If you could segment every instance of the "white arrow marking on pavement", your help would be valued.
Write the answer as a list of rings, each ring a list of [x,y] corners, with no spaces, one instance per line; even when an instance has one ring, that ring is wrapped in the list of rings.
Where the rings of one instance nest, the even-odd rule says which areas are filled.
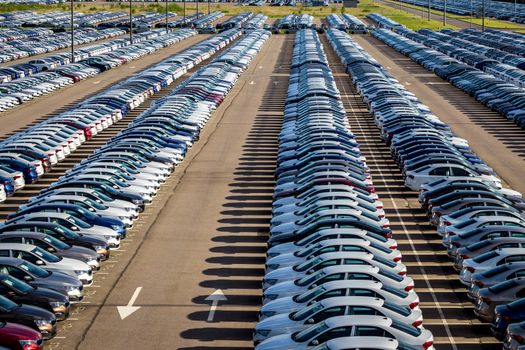
[[[132,296],[130,300],[126,306],[117,306],[117,309],[122,320],[129,316],[139,309],[140,309],[140,306],[133,306],[133,305],[136,300],[142,289],[142,287],[137,287]]]
[[[218,289],[205,299],[207,301],[212,301],[212,302],[207,320],[209,322],[213,321],[213,320],[217,306],[220,300],[221,301],[226,301],[227,297],[223,294],[222,290]]]

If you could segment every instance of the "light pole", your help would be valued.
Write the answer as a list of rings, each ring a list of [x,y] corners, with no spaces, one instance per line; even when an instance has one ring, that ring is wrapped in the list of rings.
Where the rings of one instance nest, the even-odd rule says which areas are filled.
[[[485,30],[485,0],[483,0],[482,3],[482,32],[486,31]]]
[[[166,35],[168,32],[168,0],[166,0],[165,7],[165,19]]]
[[[472,28],[473,15],[472,6],[472,0],[470,0],[469,4],[470,10],[469,9],[470,15],[469,29],[470,28]]]
[[[73,5],[73,0],[70,0],[70,16],[71,34],[71,62],[73,63],[75,62],[74,53],[74,24]]]
[[[185,27],[186,25],[186,0],[183,0],[183,22],[181,27]]]
[[[208,16],[210,13],[210,0],[208,0]]]
[[[129,30],[130,44],[133,44],[133,40],[132,25],[132,0],[129,0]]]
[[[446,26],[446,18],[447,4],[447,0],[445,0],[444,3],[443,21],[443,25]]]
[[[431,19],[431,2],[432,1],[428,0],[427,16],[427,20],[430,21]]]
[[[517,0],[514,0],[514,13],[516,16],[517,12]]]
[[[200,1],[196,0],[196,18],[198,21],[199,17],[199,2]]]

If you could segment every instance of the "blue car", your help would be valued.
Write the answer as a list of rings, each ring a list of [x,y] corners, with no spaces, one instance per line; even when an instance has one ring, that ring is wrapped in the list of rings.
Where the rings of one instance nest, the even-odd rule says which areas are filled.
[[[508,304],[498,305],[495,310],[495,316],[493,320],[491,325],[491,329],[495,337],[501,340],[505,337],[507,328],[509,324],[525,321],[525,298],[521,298]]]
[[[15,186],[14,181],[12,178],[3,176],[0,176],[0,184],[1,182],[4,186],[5,192],[7,196],[10,196],[14,194],[15,190]]]
[[[9,224],[11,219],[35,212],[56,212],[67,213],[88,223],[89,224],[102,226],[110,228],[119,234],[121,238],[125,238],[127,232],[125,224],[119,219],[101,216],[95,214],[77,205],[64,203],[47,203],[29,207],[29,208],[9,214],[7,219],[9,220],[4,223]]]
[[[26,183],[35,183],[38,179],[37,171],[35,166],[26,164],[26,163],[15,159],[9,158],[0,158],[0,164],[4,164],[15,170],[21,171],[23,173],[24,179]]]

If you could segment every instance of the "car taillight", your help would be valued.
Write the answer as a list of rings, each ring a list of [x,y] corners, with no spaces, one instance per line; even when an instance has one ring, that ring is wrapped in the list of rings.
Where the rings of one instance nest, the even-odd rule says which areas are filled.
[[[475,283],[474,281],[475,285],[481,288],[485,287],[484,286],[484,283],[481,281],[475,281]]]
[[[386,228],[390,227],[389,223],[384,223],[386,224],[382,224],[384,225],[381,227]]]
[[[414,322],[413,321],[412,325],[417,328],[421,325],[423,321],[422,320],[418,320]]]
[[[412,179],[416,178],[412,175],[408,175],[408,178]]]
[[[409,292],[410,291],[415,287],[413,285],[409,285],[405,287],[405,291]]]
[[[402,259],[401,256],[398,256],[394,258],[393,261],[396,262],[402,261],[400,260]]]
[[[23,176],[18,175],[14,175],[13,178],[15,180],[19,179]]]
[[[48,156],[51,157],[55,155],[54,153],[48,153]]]
[[[413,309],[419,305],[419,302],[416,301],[409,304],[410,309]]]
[[[444,221],[443,224],[447,226],[451,225],[451,223],[447,221]]]
[[[402,276],[406,275],[406,271],[400,271],[398,274]]]
[[[458,242],[451,242],[451,244],[455,247],[460,247],[460,243]]]
[[[471,273],[473,273],[477,270],[473,267],[470,266],[466,267],[466,270],[470,272]]]
[[[397,244],[395,244],[389,247],[392,251],[393,250],[397,249],[398,245],[397,247]]]
[[[429,348],[433,345],[433,341],[429,341],[425,342],[422,346],[423,349],[425,350]]]
[[[508,316],[504,315],[500,317],[500,318],[505,321],[509,321],[512,319]]]
[[[523,344],[525,343],[525,339],[521,335],[517,334],[513,334],[510,336],[518,342],[518,343]]]
[[[377,205],[376,203],[376,208],[379,209],[383,209],[383,205]]]
[[[461,259],[467,259],[470,257],[468,255],[462,254],[460,255]]]
[[[488,305],[489,305],[493,302],[492,301],[490,298],[486,297],[480,297],[482,298],[480,299]]]
[[[454,236],[457,234],[454,232],[447,232],[448,236],[451,237],[449,236]]]

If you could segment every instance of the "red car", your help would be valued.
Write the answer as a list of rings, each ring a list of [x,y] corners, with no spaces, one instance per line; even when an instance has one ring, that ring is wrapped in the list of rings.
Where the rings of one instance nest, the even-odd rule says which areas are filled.
[[[39,332],[26,326],[15,323],[7,322],[0,322],[0,347],[4,346],[14,350],[44,350],[44,344],[42,336]]]

